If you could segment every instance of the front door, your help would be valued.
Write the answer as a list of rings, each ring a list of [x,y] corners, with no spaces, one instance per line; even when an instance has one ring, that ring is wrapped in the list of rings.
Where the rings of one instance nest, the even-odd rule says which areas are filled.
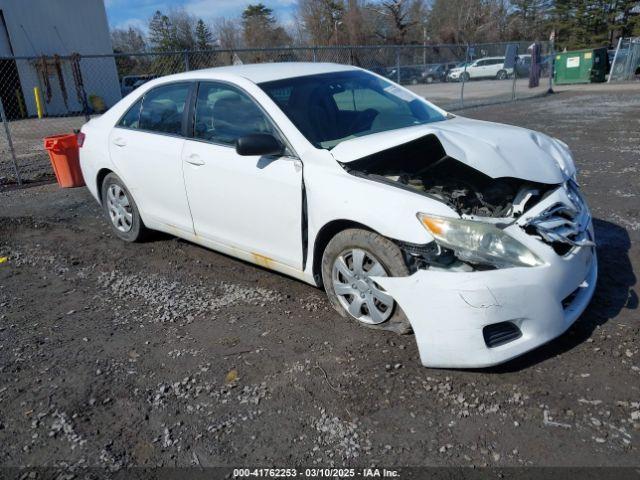
[[[242,156],[236,154],[235,141],[238,137],[253,133],[268,133],[279,136],[270,119],[246,93],[228,84],[213,82],[203,82],[199,85],[194,114],[193,138],[186,140],[182,155],[185,183],[196,235],[252,255],[255,262],[268,266],[273,261],[302,271],[302,165],[300,161],[289,156],[275,157]]]

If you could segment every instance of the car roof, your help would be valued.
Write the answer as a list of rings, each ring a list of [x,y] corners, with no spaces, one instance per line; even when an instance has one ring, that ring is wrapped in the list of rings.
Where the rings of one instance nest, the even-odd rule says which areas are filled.
[[[332,63],[292,62],[281,62],[277,63],[246,64],[227,66],[191,71],[170,76],[173,78],[182,80],[210,78],[214,79],[218,78],[218,75],[242,77],[256,83],[260,83],[289,78],[325,73],[360,70],[356,67]]]

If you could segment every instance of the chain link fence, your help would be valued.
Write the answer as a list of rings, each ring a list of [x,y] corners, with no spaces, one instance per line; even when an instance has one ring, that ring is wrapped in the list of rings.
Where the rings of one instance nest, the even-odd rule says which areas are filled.
[[[0,186],[17,182],[17,175],[13,163],[14,156],[23,180],[30,182],[48,180],[52,174],[43,145],[43,137],[78,130],[91,116],[100,114],[143,83],[157,77],[192,70],[237,64],[281,62],[331,62],[362,67],[403,85],[447,110],[451,110],[512,100],[545,93],[549,85],[548,79],[552,58],[545,43],[540,45],[540,80],[538,85],[530,88],[529,79],[531,60],[528,49],[532,41],[474,45],[351,46],[218,50],[100,55],[32,57],[0,57],[0,95],[6,120],[5,125],[12,141],[11,147],[4,129],[0,129]],[[519,60],[514,68],[504,68],[504,57],[508,45],[517,45]]]
[[[620,38],[619,42],[614,55],[611,66],[611,69],[608,82],[625,81],[640,79],[640,37],[634,38]]]

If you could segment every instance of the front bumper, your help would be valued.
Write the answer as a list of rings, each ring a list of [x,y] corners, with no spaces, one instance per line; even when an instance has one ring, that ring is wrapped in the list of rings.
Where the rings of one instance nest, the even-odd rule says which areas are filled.
[[[376,277],[376,281],[393,296],[405,313],[414,330],[422,364],[429,367],[462,368],[480,368],[502,363],[525,353],[557,337],[567,330],[586,308],[595,290],[598,269],[595,247],[578,247],[565,256],[559,256],[548,246],[521,231],[516,225],[509,227],[522,243],[537,244],[539,251],[543,245],[545,265],[538,267],[523,267],[471,272],[452,272],[440,270],[420,270],[408,277]],[[522,334],[519,338],[492,348],[485,343],[483,327],[501,322],[511,322],[519,328]]]

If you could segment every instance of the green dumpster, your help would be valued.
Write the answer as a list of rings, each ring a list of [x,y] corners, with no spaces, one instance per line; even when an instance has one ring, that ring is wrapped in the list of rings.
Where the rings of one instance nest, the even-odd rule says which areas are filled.
[[[607,62],[607,48],[599,48],[597,49],[587,49],[558,53],[555,58],[554,71],[554,80],[556,84],[594,83],[605,81]]]

